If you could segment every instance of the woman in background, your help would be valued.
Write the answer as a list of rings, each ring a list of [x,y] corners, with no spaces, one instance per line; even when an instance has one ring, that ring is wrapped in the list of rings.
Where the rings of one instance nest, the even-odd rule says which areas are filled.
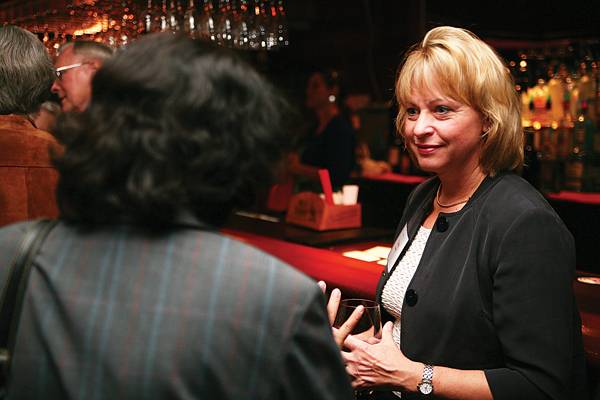
[[[318,169],[327,169],[330,175],[333,188],[337,189],[347,182],[355,166],[356,134],[349,120],[343,113],[339,104],[340,98],[340,87],[339,76],[336,71],[320,70],[311,75],[308,81],[306,91],[306,107],[316,114],[316,129],[306,138],[301,153],[292,153],[289,157],[289,170],[293,175],[313,181],[319,182]]]

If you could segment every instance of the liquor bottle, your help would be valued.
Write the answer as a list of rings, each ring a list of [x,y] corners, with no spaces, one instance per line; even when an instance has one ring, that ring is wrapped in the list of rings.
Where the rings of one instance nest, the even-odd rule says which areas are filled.
[[[551,99],[551,117],[553,121],[561,121],[564,117],[564,109],[563,105],[564,91],[564,87],[563,82],[559,79],[558,72],[554,73],[554,69],[550,69],[548,73],[549,77],[548,86],[549,95]]]
[[[159,31],[164,32],[169,31],[170,29],[169,22],[169,18],[167,4],[167,0],[162,0],[161,5],[161,7],[158,19],[159,29]]]
[[[206,40],[216,41],[215,25],[214,18],[214,10],[212,0],[203,0],[202,12],[199,19],[198,28],[198,35],[201,39]]]
[[[574,125],[572,145],[571,151],[566,163],[565,170],[565,189],[580,192],[584,190],[585,173],[585,169],[587,161],[586,145],[585,114],[587,106],[585,102],[579,102],[580,106],[578,116]]]
[[[170,3],[168,13],[167,15],[168,25],[171,32],[176,32],[180,30],[181,24],[179,20],[179,16],[183,13],[180,12],[180,7],[177,1],[171,0]]]
[[[232,29],[232,39],[234,48],[247,49],[249,46],[249,29],[248,22],[250,13],[249,0],[239,0],[239,4],[238,7],[232,7],[232,18],[233,22]]]
[[[556,145],[557,149],[556,154],[556,162],[558,178],[558,184],[561,189],[565,184],[565,173],[567,160],[569,159],[572,148],[574,120],[570,112],[570,92],[565,90],[563,93],[562,104],[562,117],[559,128],[557,132]]]
[[[524,164],[522,175],[524,179],[525,179],[529,182],[534,186],[539,188],[539,162],[538,153],[535,147],[534,142],[535,142],[534,137],[535,133],[534,133],[533,129],[526,128],[524,133],[525,135]]]
[[[194,0],[189,0],[187,8],[184,14],[183,24],[184,30],[191,38],[197,38],[199,35],[198,28],[198,24],[199,20]]]
[[[595,140],[598,133],[596,123],[590,116],[590,110],[588,101],[586,99],[582,104],[582,115],[584,119],[582,123],[584,132],[584,141],[583,145],[585,157],[585,166],[583,186],[583,191],[588,192],[599,191],[598,187],[600,184],[600,174],[599,155],[595,150]]]
[[[541,148],[538,156],[539,162],[539,190],[544,193],[555,192],[559,192],[561,176],[557,169],[557,136],[558,126],[556,123],[554,126],[548,127],[544,127],[536,134],[539,134],[541,139]]]
[[[152,0],[147,0],[147,4],[146,8],[143,13],[141,18],[143,23],[143,28],[145,33],[149,33],[158,31],[159,27],[157,23],[156,12],[155,8],[153,5]]]
[[[216,36],[217,44],[228,47],[232,47],[233,43],[232,28],[232,13],[231,4],[230,0],[219,0],[218,7],[219,12],[215,27]]]

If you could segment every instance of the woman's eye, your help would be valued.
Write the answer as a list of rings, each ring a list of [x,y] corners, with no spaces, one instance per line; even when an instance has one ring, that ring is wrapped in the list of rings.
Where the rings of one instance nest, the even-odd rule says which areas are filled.
[[[409,118],[412,117],[416,116],[418,112],[416,108],[410,107],[406,109],[406,114]]]
[[[441,105],[435,107],[435,112],[439,114],[446,114],[452,110],[450,108],[446,106]]]

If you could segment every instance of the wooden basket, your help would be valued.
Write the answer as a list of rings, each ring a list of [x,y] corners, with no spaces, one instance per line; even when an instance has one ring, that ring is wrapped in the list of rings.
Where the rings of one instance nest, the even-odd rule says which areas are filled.
[[[303,226],[319,231],[331,230],[349,228],[356,228],[361,226],[361,204],[347,205],[331,205],[326,203],[318,194],[310,192],[302,192],[291,197],[286,218],[287,223]]]

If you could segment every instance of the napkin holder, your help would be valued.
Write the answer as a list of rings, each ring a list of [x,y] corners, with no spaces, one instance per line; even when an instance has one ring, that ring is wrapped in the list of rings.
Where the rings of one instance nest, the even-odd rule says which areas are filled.
[[[303,226],[319,231],[331,230],[349,228],[356,228],[361,226],[361,204],[345,205],[335,205],[329,204],[322,198],[318,194],[310,192],[302,192],[291,197],[286,217],[286,222],[292,224]]]

